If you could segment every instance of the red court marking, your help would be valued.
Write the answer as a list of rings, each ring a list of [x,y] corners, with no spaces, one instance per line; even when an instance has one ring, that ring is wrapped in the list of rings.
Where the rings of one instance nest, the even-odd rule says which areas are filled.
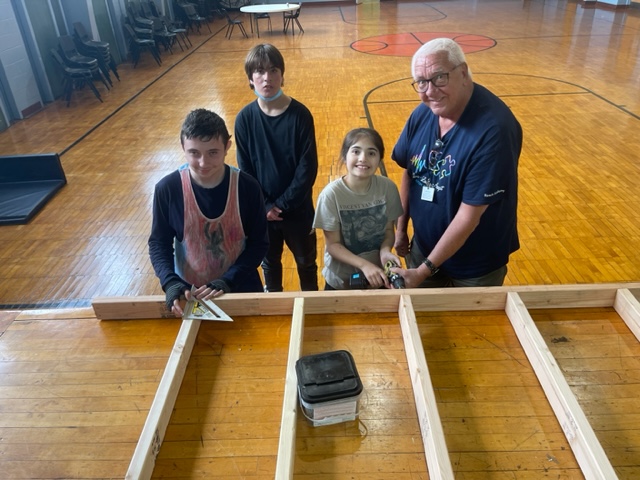
[[[393,56],[402,56],[411,57],[421,45],[433,39],[444,37],[454,39],[462,48],[465,54],[471,53],[492,48],[497,42],[492,38],[481,35],[447,32],[418,32],[416,33],[408,33],[392,34],[370,37],[356,41],[351,44],[351,48],[362,53]]]

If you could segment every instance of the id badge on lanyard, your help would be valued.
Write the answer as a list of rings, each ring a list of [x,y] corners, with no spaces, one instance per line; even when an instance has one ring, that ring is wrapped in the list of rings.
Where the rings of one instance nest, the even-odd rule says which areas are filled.
[[[431,186],[423,186],[422,189],[421,196],[421,200],[431,202],[433,202],[435,192],[435,188]]]

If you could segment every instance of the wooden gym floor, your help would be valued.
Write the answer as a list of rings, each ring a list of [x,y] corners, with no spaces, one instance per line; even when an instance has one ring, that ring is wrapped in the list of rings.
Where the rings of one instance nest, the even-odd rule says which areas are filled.
[[[315,116],[320,165],[315,195],[340,171],[337,157],[343,135],[351,128],[370,125],[382,132],[388,152],[385,170],[397,181],[401,172],[388,157],[405,121],[419,100],[409,85],[411,53],[420,39],[439,34],[459,37],[466,48],[483,47],[467,56],[477,82],[487,85],[507,102],[523,125],[525,137],[520,166],[519,228],[522,247],[511,259],[506,285],[586,283],[629,281],[640,279],[640,168],[637,155],[640,150],[640,8],[616,11],[584,8],[575,2],[505,1],[382,2],[378,4],[336,4],[304,5],[300,19],[306,33],[283,36],[279,18],[273,18],[274,33],[246,39],[234,31],[231,41],[224,38],[225,23],[218,19],[211,23],[214,34],[191,35],[195,47],[183,53],[163,54],[162,68],[146,55],[134,71],[129,62],[120,66],[121,78],[100,104],[90,92],[75,92],[69,109],[61,99],[0,134],[0,152],[6,155],[58,151],[69,183],[28,225],[0,227],[0,305],[7,307],[56,306],[87,306],[93,296],[157,294],[162,293],[148,260],[147,245],[154,183],[183,162],[178,139],[180,124],[189,109],[207,107],[220,113],[231,127],[240,108],[254,99],[243,73],[243,59],[248,49],[259,41],[272,42],[284,52],[286,62],[285,91],[307,105]],[[299,289],[292,259],[286,256],[286,290]],[[235,165],[234,149],[227,160]],[[323,264],[320,245],[317,263]]]
[[[89,304],[95,296],[134,296],[162,294],[148,259],[147,246],[154,183],[183,163],[178,137],[181,120],[192,108],[205,107],[220,112],[231,128],[239,108],[254,99],[242,69],[247,49],[261,41],[274,43],[286,55],[285,91],[307,105],[315,116],[320,163],[315,195],[341,171],[336,158],[344,135],[351,127],[372,126],[383,134],[388,152],[384,170],[397,182],[401,173],[388,158],[406,119],[419,100],[410,86],[410,55],[421,41],[434,35],[453,36],[465,44],[474,78],[504,99],[524,126],[525,140],[520,165],[519,229],[523,248],[512,256],[506,285],[547,285],[627,282],[640,280],[640,94],[640,8],[596,9],[565,1],[452,0],[432,2],[331,3],[304,5],[300,19],[306,33],[284,36],[274,15],[273,33],[244,39],[236,29],[231,40],[224,39],[226,24],[217,18],[199,35],[190,35],[195,47],[185,52],[163,53],[161,68],[145,54],[135,70],[129,62],[119,66],[121,79],[99,104],[91,92],[75,92],[69,109],[61,99],[0,134],[0,154],[59,152],[68,183],[27,226],[0,226],[0,478],[122,478],[180,324],[174,320],[99,322]],[[421,332],[440,367],[435,383],[445,404],[445,429],[456,458],[456,479],[494,479],[582,478],[559,427],[520,357],[516,339],[500,314],[421,315]],[[179,404],[186,416],[167,434],[193,440],[185,445],[172,443],[160,453],[157,477],[272,478],[275,422],[281,401],[281,367],[286,361],[287,318],[267,317],[263,320],[239,319],[233,328],[201,332]],[[376,315],[365,318],[314,319],[306,351],[345,347],[354,352],[369,390],[369,420],[379,421],[361,452],[359,426],[341,425],[328,433],[354,456],[346,460],[335,453],[336,444],[310,428],[299,436],[296,478],[427,479],[414,414],[404,361],[395,319]],[[639,411],[631,411],[639,394],[639,346],[610,308],[563,315],[546,312],[536,315],[550,338],[571,340],[551,345],[589,412],[620,478],[640,476]],[[190,455],[200,441],[212,456],[228,453],[214,441],[216,428],[234,433],[233,445],[253,457],[214,463]],[[299,288],[291,257],[286,255],[286,290]],[[229,386],[192,380],[212,370]],[[263,435],[254,437],[254,425],[263,425]],[[526,418],[510,418],[509,408]],[[274,390],[261,396],[262,384]],[[339,329],[322,330],[328,321]],[[232,149],[227,161],[236,164]]]

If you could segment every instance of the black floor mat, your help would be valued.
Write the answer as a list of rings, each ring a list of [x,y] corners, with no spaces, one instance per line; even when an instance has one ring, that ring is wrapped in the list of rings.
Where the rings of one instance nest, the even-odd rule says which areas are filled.
[[[26,155],[4,156],[0,157],[0,225],[26,224],[66,183],[66,179],[59,158],[57,154],[40,154],[36,155]]]
[[[47,180],[49,181],[25,182],[20,182],[12,184],[0,184],[0,225],[25,224],[32,218],[65,183],[63,180]]]

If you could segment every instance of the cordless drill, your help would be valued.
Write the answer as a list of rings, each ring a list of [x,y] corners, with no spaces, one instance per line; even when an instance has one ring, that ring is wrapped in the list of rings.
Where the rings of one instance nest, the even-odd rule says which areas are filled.
[[[405,289],[405,283],[404,278],[400,275],[391,271],[391,268],[400,266],[395,262],[390,260],[385,263],[384,272],[392,286],[397,289]],[[369,287],[369,283],[365,276],[362,272],[357,272],[351,275],[349,283],[349,287],[353,289],[364,289]]]
[[[392,286],[396,289],[405,289],[405,281],[403,277],[397,273],[392,272],[390,268],[399,267],[397,263],[392,260],[385,262],[384,271],[390,282]]]

